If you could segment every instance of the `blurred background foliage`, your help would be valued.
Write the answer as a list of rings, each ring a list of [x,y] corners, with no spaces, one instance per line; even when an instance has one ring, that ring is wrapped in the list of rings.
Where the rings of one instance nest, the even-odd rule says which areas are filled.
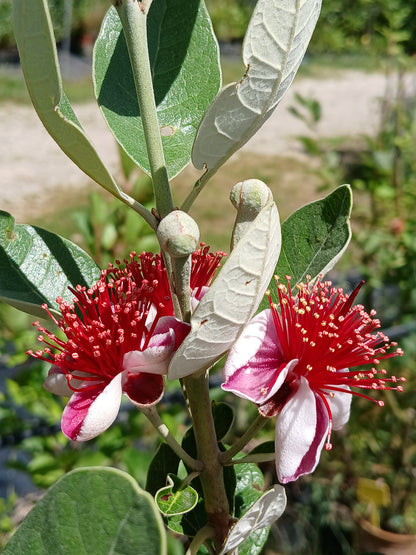
[[[416,357],[416,156],[416,89],[405,88],[405,75],[415,69],[416,33],[416,4],[407,0],[324,0],[320,19],[308,52],[308,59],[319,58],[323,66],[353,66],[382,69],[389,85],[382,101],[383,110],[378,133],[352,140],[348,137],[320,138],[317,130],[323,109],[318,98],[296,96],[291,112],[304,121],[311,133],[298,139],[312,163],[280,159],[278,173],[275,160],[255,157],[225,166],[222,180],[235,184],[244,170],[278,191],[283,210],[303,204],[305,190],[298,191],[276,180],[287,170],[296,174],[296,182],[308,183],[310,189],[328,190],[341,183],[350,182],[354,190],[353,243],[332,278],[349,290],[362,277],[367,282],[361,303],[376,307],[388,334],[404,348],[406,357],[389,360],[388,371],[408,378],[403,395],[386,392],[381,396],[387,405],[383,409],[364,399],[354,399],[350,421],[343,431],[333,433],[333,451],[323,453],[316,472],[286,487],[290,503],[282,519],[273,526],[266,552],[288,555],[353,555],[371,550],[383,552],[381,547],[363,547],[361,520],[379,528],[402,534],[416,534],[416,376],[413,364]],[[60,433],[60,418],[64,402],[41,388],[48,365],[28,358],[25,351],[36,346],[36,335],[31,326],[32,317],[0,304],[0,465],[0,548],[16,524],[16,494],[48,487],[67,471],[80,466],[103,464],[128,470],[144,487],[147,467],[158,441],[146,420],[127,403],[114,426],[97,439],[77,446]],[[133,250],[158,250],[149,228],[121,203],[94,191],[85,203],[50,222],[35,222],[70,237],[88,251],[102,267]],[[239,43],[243,37],[255,0],[206,0],[220,43]],[[89,56],[109,0],[72,0],[71,50]],[[218,208],[219,196],[214,185],[195,215],[207,224],[203,239],[225,250],[233,215]],[[120,178],[123,188],[148,207],[152,205],[151,181],[137,170],[120,150]],[[159,412],[176,437],[182,437],[188,424],[182,398],[174,383],[168,384],[167,393]],[[220,377],[213,372],[213,398],[231,403],[236,411],[235,435],[243,432],[256,414],[256,407],[219,390]],[[11,0],[0,0],[0,60],[17,61],[11,22]],[[49,0],[58,43],[64,38],[64,0]],[[275,480],[273,464],[261,466],[269,484]],[[273,438],[273,421],[262,431],[259,442]],[[23,476],[30,477],[30,486],[23,487]],[[225,81],[235,78],[232,69]],[[228,71],[227,59],[223,61],[224,72]]]
[[[309,49],[309,54],[324,53],[351,53],[367,51],[374,53],[383,53],[385,44],[379,30],[386,26],[397,27],[395,21],[399,20],[404,23],[405,33],[404,47],[407,54],[413,54],[416,49],[416,4],[407,0],[324,0],[320,18]],[[256,0],[205,0],[210,12],[215,31],[220,41],[242,41]],[[72,0],[72,49],[79,54],[83,47],[82,41],[95,40],[103,16],[109,5],[109,0]],[[14,42],[11,15],[11,0],[0,0],[0,48],[14,47]],[[58,41],[62,40],[64,29],[64,16],[66,0],[48,0],[56,35]]]

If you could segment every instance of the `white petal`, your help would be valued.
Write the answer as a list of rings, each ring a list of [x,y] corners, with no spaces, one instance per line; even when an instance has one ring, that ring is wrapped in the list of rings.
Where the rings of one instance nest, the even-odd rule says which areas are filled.
[[[255,356],[265,341],[269,318],[271,317],[271,310],[267,309],[256,315],[244,328],[241,334],[229,352],[224,368],[224,381],[226,381],[234,372],[247,364],[249,360]]]
[[[43,384],[44,389],[56,395],[65,397],[69,397],[73,394],[73,390],[69,388],[67,380],[66,375],[60,368],[56,366],[52,366]]]
[[[78,435],[77,441],[85,441],[95,437],[103,432],[113,423],[116,418],[120,408],[122,393],[122,385],[123,373],[119,373],[103,390],[91,404]]]
[[[333,397],[328,396],[327,398],[330,408],[333,420],[332,424],[333,430],[339,430],[346,424],[349,419],[350,413],[350,408],[352,399],[352,395],[349,393],[332,392],[334,393]],[[344,389],[350,391],[350,388],[345,386]]]
[[[295,480],[301,475],[312,472],[316,466],[328,432],[328,418],[322,411],[322,401],[318,399],[310,388],[306,378],[301,377],[299,389],[283,408],[277,419],[276,426],[275,446],[276,452],[276,467],[279,479],[283,483]]]
[[[59,366],[53,365],[50,369],[46,378],[43,384],[44,389],[56,395],[59,395],[65,397],[71,397],[73,394],[75,389],[80,389],[86,386],[90,386],[96,383],[91,380],[86,382],[82,379],[71,378],[71,384],[74,389],[70,388],[68,384],[67,376]],[[93,374],[88,376],[92,378]]]

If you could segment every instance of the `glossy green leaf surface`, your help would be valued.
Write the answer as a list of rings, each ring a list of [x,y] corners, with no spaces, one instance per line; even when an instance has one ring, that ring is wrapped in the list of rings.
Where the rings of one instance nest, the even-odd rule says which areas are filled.
[[[52,554],[67,555],[95,554],[106,555],[138,555],[163,555],[167,553],[165,532],[162,519],[151,496],[142,490],[128,474],[115,469],[100,467],[92,467],[84,469],[74,470],[59,480],[33,508],[9,542],[5,550],[5,555],[21,555],[25,554],[38,555]]]
[[[262,495],[264,484],[264,477],[257,465],[249,463],[236,465],[236,475],[237,481],[235,493],[236,497],[235,502],[235,513],[237,518],[241,518],[249,509]],[[248,538],[239,546],[239,555],[255,555],[261,552],[268,536],[269,528],[265,527],[252,532]]]
[[[217,168],[245,143],[250,139],[272,113],[289,87],[300,65],[316,24],[320,12],[321,0],[258,0],[247,30],[243,46],[243,60],[246,71],[239,83],[232,83],[221,90],[207,111],[198,130],[192,153],[192,161],[197,168],[202,169],[205,165],[209,169]]]
[[[204,3],[200,0],[159,0],[153,3],[149,11],[147,25],[149,54],[158,116],[168,174],[172,177],[179,173],[190,160],[192,146],[198,125],[205,111],[219,89],[221,80],[218,47]],[[150,173],[142,122],[127,48],[120,20],[115,9],[111,8],[104,19],[94,52],[94,80],[97,99],[106,120],[119,143],[134,161],[146,172]]]
[[[0,300],[38,317],[45,317],[45,313],[41,308],[42,303],[46,303],[53,309],[57,308],[56,298],[60,296],[66,300],[72,300],[73,294],[68,290],[68,286],[80,285],[89,287],[100,278],[100,270],[93,260],[79,247],[70,241],[43,229],[31,225],[15,224],[14,218],[6,212],[0,212]]]
[[[118,197],[121,193],[116,183],[97,153],[81,126],[62,88],[62,82],[51,21],[46,0],[13,0],[13,16],[15,36],[19,51],[21,65],[29,93],[38,116],[49,133],[68,157],[72,159],[77,166],[103,187]]]
[[[235,512],[237,518],[239,518],[261,497],[264,485],[264,478],[262,473],[256,464],[250,463],[236,464],[236,476],[237,480],[235,493],[236,497]]]
[[[282,246],[279,259],[274,273],[283,280],[286,275],[291,276],[293,284],[303,281],[308,274],[313,278],[319,275],[323,275],[332,269],[345,251],[351,238],[350,217],[352,205],[352,194],[351,189],[347,184],[339,187],[326,197],[302,207],[291,215],[282,225]],[[277,301],[277,293],[275,281],[273,279],[269,286],[273,303]],[[259,310],[269,308],[269,303],[266,297],[260,305]]]

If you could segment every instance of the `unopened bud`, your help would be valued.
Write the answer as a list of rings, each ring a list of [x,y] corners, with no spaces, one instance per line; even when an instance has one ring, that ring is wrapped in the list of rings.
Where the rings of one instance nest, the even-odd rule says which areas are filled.
[[[272,193],[265,183],[257,179],[250,179],[237,183],[232,189],[230,195],[230,199],[234,207],[238,210],[239,214],[243,214],[254,219],[257,215],[266,205],[269,200],[272,199]]]
[[[245,232],[248,226],[257,216],[260,212],[273,198],[270,189],[262,181],[255,179],[251,179],[237,183],[232,189],[230,195],[230,199],[232,203],[237,210],[237,214],[232,235],[231,246],[231,251]]]
[[[194,251],[199,243],[199,230],[195,221],[185,212],[178,210],[171,212],[161,220],[157,230],[157,236],[162,249],[169,253],[174,258],[190,256]]]

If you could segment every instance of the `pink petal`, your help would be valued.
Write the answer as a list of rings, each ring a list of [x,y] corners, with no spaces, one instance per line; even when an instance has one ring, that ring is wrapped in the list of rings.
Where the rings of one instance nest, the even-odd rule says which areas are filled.
[[[224,383],[222,387],[225,391],[230,391],[241,397],[251,400],[259,404],[263,403],[276,393],[284,381],[289,370],[297,364],[297,358],[282,366],[283,360],[271,311],[267,309],[256,315],[247,325],[229,352],[224,368]]]
[[[131,351],[125,354],[123,360],[123,370],[133,373],[137,373],[142,372],[156,374],[166,374],[171,359],[176,349],[190,331],[190,325],[180,321],[173,317],[168,316],[161,318],[155,327],[155,329],[146,349],[142,351]]]
[[[139,407],[147,407],[155,404],[162,398],[164,390],[164,380],[161,375],[142,372],[138,373],[127,373],[127,375],[123,387],[123,391],[134,404]]]
[[[61,425],[63,433],[73,441],[85,441],[94,438],[107,429],[113,422],[117,416],[120,407],[122,391],[122,375],[120,372],[106,387],[98,386],[91,389],[87,389],[74,393],[68,403],[63,412]]]
[[[169,364],[174,352],[174,342],[173,331],[172,335],[164,346],[163,344],[153,347],[149,347],[143,351],[131,351],[125,354],[123,360],[123,369],[130,373],[139,373],[166,374]]]
[[[191,301],[191,311],[194,312],[200,301],[209,289],[209,287],[207,286],[202,286],[201,288],[195,289],[191,292],[190,303]]]
[[[174,317],[170,316],[165,316],[160,318],[156,325],[154,330],[153,335],[149,342],[149,346],[157,345],[164,342],[163,337],[158,337],[168,333],[170,336],[172,329],[174,333],[174,349],[176,350],[180,345],[188,334],[191,328],[190,324],[181,321]]]
[[[320,453],[325,442],[328,431],[329,423],[327,412],[322,401],[310,388],[306,378],[301,377],[299,388],[283,408],[277,419],[275,439],[276,461],[277,474],[280,482],[284,484],[296,480],[299,476],[313,472],[319,460]]]

